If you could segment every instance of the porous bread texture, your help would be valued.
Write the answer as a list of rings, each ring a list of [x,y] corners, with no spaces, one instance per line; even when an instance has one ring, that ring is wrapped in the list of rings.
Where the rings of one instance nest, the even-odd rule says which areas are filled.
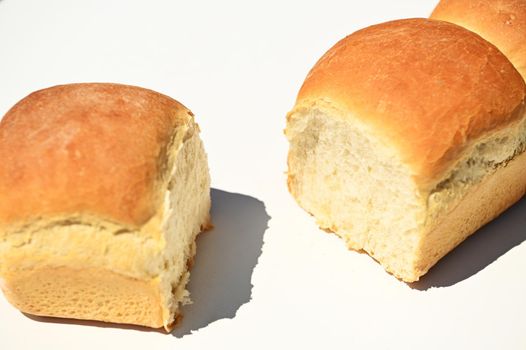
[[[150,327],[170,329],[180,312],[180,306],[190,300],[185,287],[189,278],[189,266],[195,253],[195,239],[198,233],[209,226],[210,184],[206,155],[192,113],[177,101],[150,90],[125,85],[101,83],[88,83],[57,86],[35,92],[17,103],[0,121],[0,286],[11,303],[22,311],[30,314],[142,325]]]
[[[438,179],[424,187],[415,180],[411,170],[393,146],[386,143],[368,126],[325,102],[297,108],[289,114],[286,135],[290,142],[288,181],[289,190],[300,205],[315,217],[319,226],[335,233],[345,240],[349,248],[365,251],[382,264],[385,269],[406,282],[416,281],[443,256],[481,226],[499,214],[523,195],[526,190],[526,119],[493,133],[488,134],[468,145],[456,163]]]
[[[0,265],[1,285],[8,300],[21,311],[36,315],[95,320],[118,323],[128,323],[169,330],[180,312],[180,306],[189,302],[189,294],[185,287],[189,279],[189,264],[195,253],[195,240],[198,233],[209,226],[210,186],[206,156],[197,132],[193,132],[180,146],[174,145],[171,153],[175,160],[170,179],[165,188],[165,201],[155,216],[139,229],[132,229],[117,223],[88,216],[51,217],[28,222],[6,234],[0,242]]]
[[[317,223],[320,227],[334,232],[345,240],[349,248],[366,251],[382,263],[388,270],[400,276],[410,276],[412,261],[402,257],[411,257],[417,244],[418,221],[423,215],[409,171],[400,162],[393,161],[396,156],[390,148],[384,147],[373,137],[367,136],[364,126],[359,123],[353,123],[337,118],[334,112],[315,107],[297,110],[289,115],[286,133],[290,143],[288,162],[288,182],[289,190],[299,204],[316,218]]]
[[[163,312],[163,318],[165,322],[165,327],[174,321],[174,317],[178,314],[180,305],[189,302],[189,294],[185,288],[190,276],[189,268],[192,263],[196,250],[195,240],[198,233],[211,226],[209,214],[211,205],[210,194],[210,179],[208,170],[207,159],[202,143],[196,133],[185,142],[182,150],[177,158],[175,170],[168,185],[165,201],[165,219],[162,224],[166,246],[164,253],[164,268],[161,274],[163,302],[167,305]]]
[[[526,31],[526,1],[522,0],[441,0],[436,7],[430,17],[430,18],[454,23],[470,30],[478,34],[498,47],[510,60],[521,74],[524,79],[526,79]]]

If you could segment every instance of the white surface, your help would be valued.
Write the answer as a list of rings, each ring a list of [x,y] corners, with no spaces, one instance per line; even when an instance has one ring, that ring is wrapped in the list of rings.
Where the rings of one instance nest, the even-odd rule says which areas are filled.
[[[436,1],[321,1],[317,2],[247,1],[116,1],[0,0],[0,114],[33,90],[61,83],[88,81],[106,81],[127,83],[151,88],[175,97],[195,112],[209,156],[213,184],[215,231],[200,238],[197,260],[190,288],[197,303],[187,309],[184,327],[172,335],[92,324],[80,325],[69,322],[46,322],[33,320],[21,314],[0,297],[0,349],[118,348],[185,349],[333,348],[526,349],[526,242],[526,200],[520,203],[445,259],[414,289],[387,274],[367,255],[347,251],[340,240],[317,229],[312,219],[296,205],[286,191],[284,174],[287,144],[282,132],[286,113],[292,106],[297,92],[310,67],[335,41],[364,26],[396,18],[428,16]]]

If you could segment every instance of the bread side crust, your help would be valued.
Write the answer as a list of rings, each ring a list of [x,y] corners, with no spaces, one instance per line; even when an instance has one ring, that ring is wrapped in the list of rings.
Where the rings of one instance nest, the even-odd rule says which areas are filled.
[[[526,152],[524,152],[491,174],[487,175],[481,182],[473,186],[453,210],[443,217],[443,219],[427,231],[422,234],[421,243],[417,255],[415,270],[413,276],[403,276],[403,280],[410,282],[418,280],[423,275],[439,260],[477,230],[494,219],[519,200],[526,194]]]
[[[62,261],[53,259],[42,265],[42,251],[33,249],[22,254],[18,252],[3,255],[1,269],[0,286],[9,302],[16,308],[25,313],[43,316],[102,321],[103,322],[132,324],[155,328],[163,328],[171,332],[176,322],[166,323],[169,315],[162,298],[161,283],[158,275],[139,274],[135,271],[117,272],[109,266],[93,264],[86,266],[65,257]],[[189,272],[192,266],[196,251],[196,234],[193,238],[187,263],[174,292],[183,294],[189,278]],[[209,214],[201,225],[201,231],[208,230],[212,226]],[[173,317],[175,321],[182,316],[179,309]],[[72,257],[76,260],[83,260],[76,257]],[[127,265],[134,265],[128,261]]]
[[[39,267],[32,269],[21,269],[11,270],[3,274],[2,288],[8,301],[20,311],[35,315],[78,319],[95,320],[106,322],[133,324],[156,328],[163,328],[163,316],[160,299],[159,288],[159,281],[155,279],[145,280],[128,277],[103,268],[85,268],[79,269],[66,266],[56,267]]]

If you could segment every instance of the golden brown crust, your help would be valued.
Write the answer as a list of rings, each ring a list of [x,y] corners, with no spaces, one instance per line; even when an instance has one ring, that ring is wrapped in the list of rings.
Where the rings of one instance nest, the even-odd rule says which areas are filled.
[[[89,83],[57,86],[32,93],[14,106],[0,122],[0,194],[0,226],[28,220],[37,216],[55,216],[71,214],[83,214],[96,215],[111,221],[135,227],[139,227],[151,218],[162,203],[157,185],[166,174],[167,152],[176,128],[194,122],[191,113],[177,101],[153,91],[136,87],[115,84]]]
[[[484,38],[498,47],[510,60],[515,66],[524,78],[526,78],[526,1],[522,0],[441,0],[433,12],[430,18],[451,22],[462,26],[480,35]]]
[[[2,272],[2,288],[6,297],[10,303],[23,312],[36,315],[80,319],[97,320],[107,322],[133,324],[156,328],[163,328],[163,321],[158,282],[157,279],[143,280],[127,277],[105,269],[89,268],[76,269],[69,267],[43,267],[29,270],[19,269]]]
[[[321,102],[342,110],[351,118],[356,118],[369,127],[384,142],[397,149],[403,162],[409,165],[419,183],[427,183],[441,177],[453,164],[468,144],[485,134],[510,125],[523,116],[522,110],[526,87],[520,75],[504,55],[492,45],[477,35],[454,24],[424,19],[409,19],[384,23],[363,29],[341,40],[321,58],[308,75],[299,93],[295,110]]]

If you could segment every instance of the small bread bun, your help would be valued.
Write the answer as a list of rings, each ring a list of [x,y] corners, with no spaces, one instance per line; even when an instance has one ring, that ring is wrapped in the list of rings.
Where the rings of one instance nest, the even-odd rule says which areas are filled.
[[[315,217],[319,225],[343,238],[350,248],[367,252],[398,278],[409,282],[417,280],[442,257],[475,231],[522,197],[526,190],[526,121],[524,111],[525,83],[508,59],[494,46],[479,36],[459,26],[445,22],[423,19],[407,19],[375,25],[355,32],[334,45],[312,68],[299,92],[296,104],[287,117],[286,135],[290,143],[288,159],[288,185],[290,191],[300,205]]]
[[[14,106],[0,121],[0,270],[1,286],[7,298],[15,307],[28,314],[134,324],[169,329],[180,311],[180,305],[188,300],[188,292],[184,289],[189,277],[187,262],[195,253],[194,242],[197,234],[209,224],[210,184],[206,157],[192,113],[177,101],[153,91],[127,85],[91,83],[57,86],[32,93]]]

